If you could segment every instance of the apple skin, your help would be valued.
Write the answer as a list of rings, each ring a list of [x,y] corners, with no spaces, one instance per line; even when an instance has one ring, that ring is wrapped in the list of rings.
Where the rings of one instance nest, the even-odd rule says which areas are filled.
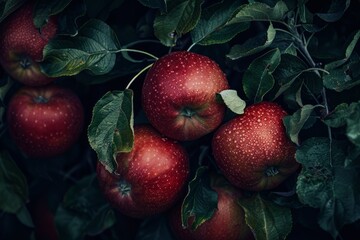
[[[13,13],[6,18],[0,27],[0,64],[9,75],[16,80],[26,85],[33,86],[38,86],[47,84],[53,81],[54,79],[47,76],[41,72],[39,63],[43,58],[43,50],[46,44],[56,35],[57,29],[57,19],[55,16],[51,16],[48,21],[40,30],[35,27],[33,21],[33,13],[34,1],[29,1]]]
[[[183,228],[181,221],[181,204],[176,205],[169,214],[169,226],[177,240],[183,240],[253,240],[254,238],[251,230],[245,222],[245,215],[244,211],[237,201],[243,196],[240,190],[235,188],[229,184],[223,184],[226,182],[222,178],[216,177],[216,181],[212,181],[211,188],[218,193],[218,201],[217,208],[212,217],[199,226],[196,230],[191,230],[191,225],[194,219],[191,216],[188,220],[188,228]]]
[[[215,132],[212,142],[212,149],[216,164],[221,170],[225,177],[234,185],[242,189],[253,191],[259,191],[273,189],[282,183],[287,177],[295,172],[300,166],[295,159],[296,145],[292,143],[288,137],[282,120],[287,114],[285,110],[277,103],[264,101],[250,106],[246,108],[244,114],[237,116],[224,124]]]
[[[16,144],[26,156],[34,158],[44,158],[53,157],[61,154],[68,150],[79,138],[83,128],[84,122],[84,113],[83,106],[78,96],[72,90],[54,85],[46,85],[48,86],[35,87],[25,86],[19,89],[11,98],[9,102],[6,117],[10,135]]]
[[[190,52],[182,51],[167,54],[156,61],[147,74],[144,81],[142,91],[142,105],[146,115],[152,125],[159,131],[166,136],[181,141],[195,140],[211,132],[220,125],[223,119],[226,108],[224,104],[220,103],[216,100],[216,93],[229,88],[228,82],[225,75],[217,64],[212,60],[206,56]]]
[[[115,173],[110,173],[98,160],[97,169],[97,174],[100,187],[111,205],[120,212],[125,215],[135,218],[143,218],[160,213],[171,207],[181,195],[188,179],[189,171],[189,158],[185,149],[178,143],[161,135],[152,127],[148,125],[138,125],[134,127],[134,146],[131,152],[127,153],[118,153],[116,159],[118,165]]]

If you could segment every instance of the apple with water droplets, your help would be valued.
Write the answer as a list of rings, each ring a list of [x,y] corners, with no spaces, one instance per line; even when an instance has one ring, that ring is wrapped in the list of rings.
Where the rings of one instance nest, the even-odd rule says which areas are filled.
[[[235,117],[221,126],[214,134],[212,142],[212,150],[217,165],[221,170],[225,177],[234,185],[242,189],[253,191],[259,191],[272,189],[278,186],[299,168],[299,164],[295,159],[296,145],[290,140],[286,134],[286,130],[283,124],[283,118],[288,114],[280,105],[274,102],[264,102],[254,104],[246,108],[244,114]]]
[[[40,29],[36,28],[33,22],[33,17],[34,1],[30,1],[22,6],[17,10],[6,18],[1,24],[0,29],[0,64],[8,74],[16,80],[26,85],[33,86],[38,86],[47,84],[53,81],[54,79],[47,76],[43,73],[41,71],[39,63],[43,58],[43,50],[45,46],[51,39],[55,37],[57,31],[58,25],[56,16],[52,16],[48,18],[46,24]]]
[[[253,240],[254,236],[250,228],[245,221],[245,212],[238,202],[239,199],[243,197],[241,190],[235,188],[221,177],[216,175],[212,175],[210,186],[218,195],[217,207],[210,219],[207,220],[195,229],[194,230],[190,227],[194,220],[193,216],[188,217],[188,226],[186,227],[182,226],[181,215],[181,203],[174,207],[169,214],[169,225],[177,240],[207,240],[211,239],[222,240]]]
[[[120,212],[125,215],[135,218],[143,218],[160,213],[170,208],[178,199],[182,195],[188,179],[189,171],[189,158],[185,148],[177,142],[171,139],[164,137],[150,125],[136,125],[134,128],[134,146],[130,153],[118,153],[116,157],[117,167],[114,173],[107,170],[105,166],[99,161],[97,165],[97,174],[100,187],[111,205]]]
[[[11,98],[8,105],[6,116],[10,135],[16,144],[26,156],[33,158],[45,158],[57,156],[65,152],[71,148],[80,137],[84,123],[84,113],[83,106],[80,99],[73,90],[55,85],[46,85],[48,86],[35,87],[25,86],[19,89]]]
[[[142,89],[142,105],[146,115],[152,125],[160,132],[168,137],[178,140],[183,141],[195,140],[211,132],[219,126],[223,119],[226,107],[223,103],[217,101],[216,94],[224,90],[229,88],[228,82],[224,73],[215,61],[206,56],[195,53],[184,51],[178,51],[166,55],[157,60],[150,69],[145,78]]]

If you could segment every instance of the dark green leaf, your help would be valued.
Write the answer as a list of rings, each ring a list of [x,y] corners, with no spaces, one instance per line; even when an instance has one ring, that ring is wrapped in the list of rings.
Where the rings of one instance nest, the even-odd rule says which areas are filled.
[[[261,21],[280,21],[284,19],[288,10],[287,5],[282,1],[278,1],[274,7],[271,7],[266,4],[258,2],[252,2],[248,4],[244,4],[240,7],[235,16],[236,17],[231,20],[232,23],[237,22]]]
[[[1,22],[10,14],[20,7],[25,1],[26,0],[7,0],[5,1],[1,1],[0,4],[0,22]]]
[[[184,34],[190,31],[194,28],[198,21],[200,17],[201,13],[201,6],[204,0],[182,0],[175,6],[170,9],[165,14],[159,15],[155,18],[154,25],[154,34],[164,45],[169,46],[173,46],[176,44],[176,40]]]
[[[41,64],[42,71],[49,76],[55,77],[75,75],[86,69],[90,70],[94,74],[99,75],[108,73],[114,66],[116,57],[115,53],[119,50],[119,44],[116,36],[112,29],[104,22],[94,19],[92,19],[87,22],[79,29],[79,33],[74,37],[59,37],[52,40],[46,46],[43,52],[44,56],[44,60]]]
[[[71,1],[68,7],[65,8],[58,16],[58,20],[60,24],[58,26],[57,34],[62,35],[69,35],[74,36],[78,34],[78,27],[77,22],[78,18],[79,18],[85,15],[87,10],[87,6],[83,1]]]
[[[97,184],[96,177],[94,174],[83,178],[75,185],[70,188],[65,195],[63,203],[59,207],[56,213],[55,220],[58,231],[61,239],[76,240],[84,238],[85,235],[93,235],[98,234],[110,227],[115,223],[115,217],[114,213],[103,196]]]
[[[341,127],[346,125],[346,119],[349,113],[349,108],[348,104],[344,103],[337,105],[336,107],[324,120],[325,123],[329,126],[334,128]]]
[[[321,227],[332,235],[334,239],[338,236],[339,232],[344,225],[351,223],[360,218],[360,191],[358,183],[360,179],[358,174],[354,168],[345,167],[346,151],[347,145],[334,140],[330,143],[329,139],[325,138],[316,138],[315,137],[307,140],[300,146],[296,153],[296,158],[303,166],[300,174],[298,177],[296,190],[301,202],[319,210],[318,222]]]
[[[125,0],[115,0],[117,1],[111,0],[94,1],[92,0],[85,0],[86,4],[86,12],[88,17],[90,18],[94,18],[106,21],[111,14],[113,10],[117,9],[124,1]]]
[[[194,178],[190,182],[188,186],[188,192],[183,202],[182,206],[181,217],[183,227],[188,227],[188,219],[191,217],[195,217],[191,227],[194,230],[207,220],[211,218],[215,211],[217,207],[218,196],[216,192],[210,187],[210,180],[208,172],[208,168],[204,167],[199,167]]]
[[[272,89],[274,85],[274,79],[272,74],[279,64],[281,59],[281,55],[279,49],[272,49],[266,53],[261,56],[257,58],[251,63],[249,67],[245,72],[243,78],[243,88],[245,93],[248,98],[254,100],[254,102],[259,102],[263,100],[264,95]]]
[[[249,198],[243,198],[239,199],[239,203],[243,208],[245,212],[245,218],[246,222],[250,227],[256,235],[256,239],[266,240],[281,239],[286,239],[287,235],[291,232],[292,226],[292,217],[290,208],[280,206],[272,202],[266,200],[261,197],[260,194],[256,194]]]
[[[160,216],[151,217],[146,219],[142,222],[136,235],[135,240],[173,240],[173,238],[170,230],[168,226],[168,218],[164,215],[158,215]]]
[[[259,34],[259,35],[253,38],[248,39],[245,43],[240,45],[238,44],[234,45],[231,49],[229,54],[226,56],[233,60],[234,60],[247,56],[257,53],[270,46],[274,39],[276,35],[276,32],[271,23],[270,23],[267,31]]]
[[[16,214],[17,217],[19,221],[23,224],[28,227],[34,228],[34,224],[30,213],[25,205],[25,203]]]
[[[93,111],[92,119],[88,129],[88,137],[91,147],[96,151],[99,161],[105,166],[108,171],[113,172],[116,168],[116,163],[115,159],[118,152],[128,152],[132,150],[134,138],[134,132],[133,127],[134,123],[133,108],[133,92],[129,89],[124,91],[107,92],[95,105]]]
[[[249,28],[249,23],[235,23],[231,24],[229,22],[234,16],[237,10],[241,5],[241,1],[224,0],[207,8],[203,10],[201,17],[198,23],[194,29],[191,33],[192,40],[193,44],[207,45],[224,43],[229,41],[233,38],[239,33],[244,31]]]
[[[335,22],[339,20],[343,15],[350,5],[350,0],[345,0],[347,1],[341,0],[333,0],[327,13],[317,13],[316,15],[326,22]]]
[[[1,150],[0,153],[0,210],[9,213],[18,213],[23,207],[28,197],[28,190],[27,181],[25,177],[15,162],[11,157],[7,151]]]
[[[239,97],[236,90],[230,90],[232,89],[228,90],[224,90],[219,93],[218,93],[225,104],[231,111],[237,114],[243,114],[246,106],[246,102]]]
[[[301,130],[304,126],[305,124],[308,120],[313,111],[316,107],[322,107],[319,105],[314,106],[312,105],[304,105],[292,115],[286,116],[283,120],[286,130],[286,131],[292,142],[293,142],[298,145],[299,145],[299,140],[298,136]]]
[[[166,12],[167,10],[167,1],[165,0],[137,0],[145,6],[151,8],[155,8],[155,9],[159,8],[161,12]]]
[[[48,17],[57,14],[64,10],[67,5],[72,1],[70,0],[65,0],[61,1],[55,0],[37,0],[34,9],[34,15],[33,13],[34,19],[34,23],[35,27],[40,28],[44,25],[46,24]]]

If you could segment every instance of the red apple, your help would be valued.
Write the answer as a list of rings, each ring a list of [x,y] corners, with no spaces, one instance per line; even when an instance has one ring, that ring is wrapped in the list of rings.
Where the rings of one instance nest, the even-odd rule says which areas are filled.
[[[295,159],[296,145],[292,143],[288,137],[282,120],[287,114],[285,110],[278,104],[271,102],[262,102],[247,107],[243,115],[239,115],[221,126],[214,134],[212,144],[213,154],[217,164],[225,176],[231,183],[240,188],[253,191],[258,191],[272,189],[281,184],[286,178],[297,170],[299,166]]]
[[[254,239],[251,229],[248,226],[245,221],[245,214],[243,209],[238,203],[238,199],[242,197],[241,192],[233,187],[229,184],[224,184],[225,181],[221,178],[218,178],[214,181],[212,181],[211,188],[218,193],[218,199],[217,208],[212,217],[203,223],[197,228],[194,230],[190,229],[194,219],[192,216],[188,220],[188,228],[183,228],[181,221],[181,204],[177,205],[169,214],[169,224],[172,231],[178,240],[184,240],[249,240]]]
[[[65,152],[77,141],[83,129],[84,115],[82,103],[77,95],[72,90],[53,85],[48,85],[41,87],[22,87],[11,97],[7,111],[7,119],[10,135],[14,140],[17,145],[27,156],[32,157],[44,158],[56,156]]]
[[[110,173],[99,161],[97,167],[97,173],[100,186],[105,196],[113,207],[117,209],[122,213],[128,216],[136,218],[141,218],[153,215],[164,211],[171,207],[180,196],[187,181],[189,172],[189,162],[188,155],[185,149],[178,143],[162,136],[152,127],[144,125],[145,126],[135,126],[134,131],[134,146],[132,151],[128,153],[118,153],[116,159],[118,165],[115,173]]]
[[[181,51],[168,54],[156,61],[147,74],[142,89],[142,98],[143,108],[151,124],[159,131],[166,136],[178,140],[184,141],[197,139],[211,132],[220,125],[224,117],[225,107],[222,103],[217,102],[215,94],[229,88],[226,76],[215,62],[206,56],[201,55],[191,52]]]
[[[29,1],[19,9],[7,17],[0,27],[0,64],[10,76],[26,85],[37,86],[49,83],[54,80],[42,73],[38,62],[42,60],[43,56],[43,50],[48,41],[55,36],[57,29],[57,22],[55,17],[50,17],[45,25],[41,29],[37,29],[34,25],[33,20],[33,13],[34,1]]]

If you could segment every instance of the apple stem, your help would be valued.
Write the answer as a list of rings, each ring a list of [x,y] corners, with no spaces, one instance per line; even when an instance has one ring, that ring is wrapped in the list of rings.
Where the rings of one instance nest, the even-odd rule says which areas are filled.
[[[153,63],[145,67],[141,70],[132,78],[128,84],[125,89],[129,89],[132,83],[144,72],[148,69],[152,67]]]
[[[270,167],[268,167],[265,171],[266,176],[271,177],[276,175],[280,172],[279,171],[276,167],[272,166]]]
[[[158,56],[157,58],[156,56],[152,54],[141,50],[133,49],[125,48],[120,49],[118,52],[131,52],[140,53],[148,56],[156,60],[158,60]]]

